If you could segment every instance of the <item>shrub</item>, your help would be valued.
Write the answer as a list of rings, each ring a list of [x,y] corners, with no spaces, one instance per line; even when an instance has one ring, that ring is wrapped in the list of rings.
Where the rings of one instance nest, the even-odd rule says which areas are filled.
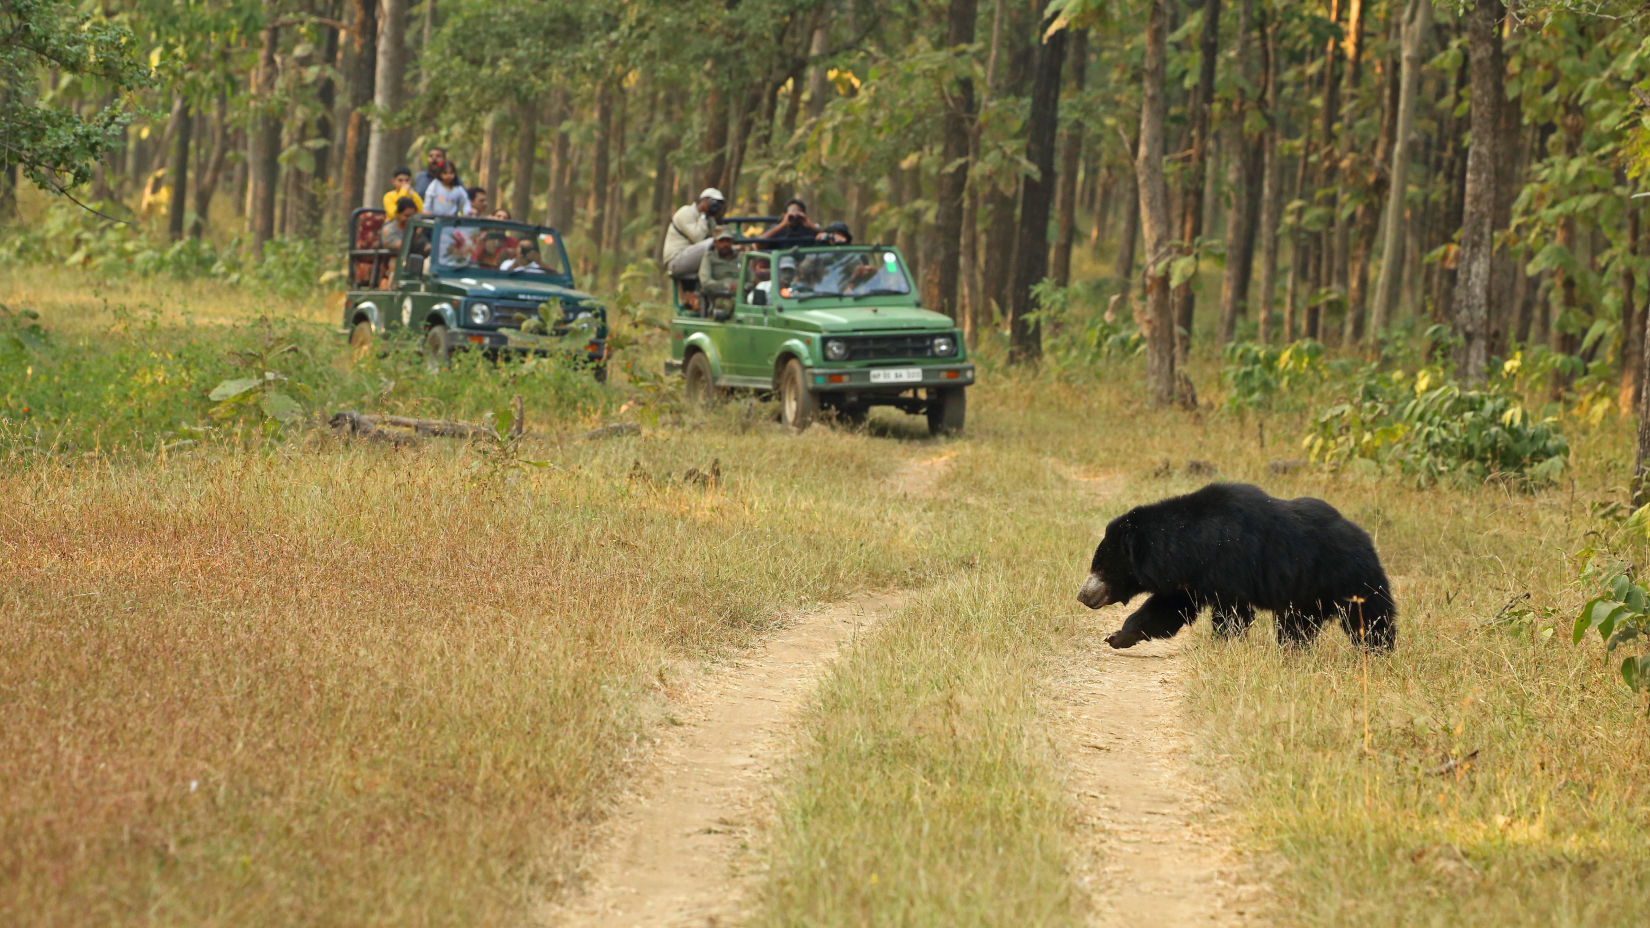
[[[1280,347],[1245,341],[1229,343],[1224,350],[1221,380],[1226,389],[1225,405],[1229,408],[1238,411],[1302,405],[1304,389],[1319,387],[1332,378],[1344,378],[1352,371],[1353,365],[1342,359],[1326,360],[1324,345],[1314,340],[1304,340]]]
[[[1312,459],[1336,466],[1365,461],[1379,469],[1393,468],[1423,484],[1445,481],[1467,482],[1511,478],[1530,486],[1550,483],[1563,472],[1569,457],[1568,443],[1557,430],[1554,418],[1533,415],[1503,380],[1481,390],[1464,388],[1434,368],[1426,368],[1413,376],[1401,371],[1383,372],[1364,367],[1350,399],[1330,407],[1316,417],[1303,444]]]

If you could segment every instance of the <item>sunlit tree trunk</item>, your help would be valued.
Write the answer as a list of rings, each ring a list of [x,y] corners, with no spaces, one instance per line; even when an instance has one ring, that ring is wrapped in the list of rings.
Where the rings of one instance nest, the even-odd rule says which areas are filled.
[[[382,0],[374,83],[375,89],[374,106],[381,115],[374,119],[368,149],[363,205],[372,206],[379,203],[384,192],[390,188],[394,170],[405,153],[407,131],[387,126],[385,116],[399,112],[405,104],[405,80],[407,57],[405,41],[408,16],[407,0]]]
[[[1471,139],[1468,151],[1456,294],[1455,330],[1460,342],[1459,373],[1471,385],[1484,384],[1487,371],[1488,313],[1496,195],[1497,159],[1504,156],[1498,145],[1501,135],[1499,124],[1505,75],[1499,32],[1506,8],[1500,0],[1478,0],[1466,16],[1471,94]]]
[[[180,91],[173,101],[172,118],[177,125],[167,179],[171,189],[168,213],[168,236],[171,241],[181,240],[185,232],[185,215],[189,209],[188,184],[189,152],[194,121],[187,101]]]
[[[266,25],[261,34],[260,53],[254,82],[252,132],[249,146],[250,162],[249,222],[251,227],[254,256],[261,259],[264,246],[274,235],[276,185],[278,178],[280,127],[273,101],[276,67],[277,28],[272,24],[277,14],[273,0],[265,0]]]
[[[1069,283],[1078,204],[1078,182],[1083,160],[1084,128],[1081,120],[1069,120],[1065,127],[1059,162],[1055,244],[1050,275],[1058,286],[1066,287]],[[1071,90],[1074,95],[1081,95],[1085,89],[1088,52],[1088,34],[1086,29],[1079,29],[1071,37],[1068,52]]]
[[[970,164],[969,134],[975,116],[973,81],[964,74],[949,88],[946,96],[942,133],[942,164],[938,178],[937,233],[941,238],[938,266],[938,295],[934,308],[955,320],[960,318],[958,300],[961,271],[964,211]],[[949,0],[946,44],[955,54],[964,54],[960,49],[973,43],[977,10],[976,0]]]
[[[1021,179],[1019,233],[1014,262],[1015,278],[1010,297],[1010,362],[1033,363],[1042,355],[1040,326],[1033,316],[1039,306],[1031,290],[1047,276],[1049,256],[1049,224],[1055,185],[1055,152],[1058,129],[1058,106],[1068,30],[1061,30],[1045,38],[1037,50],[1027,128],[1027,157],[1037,173],[1024,175]]]
[[[1149,400],[1154,405],[1167,405],[1173,402],[1175,389],[1175,318],[1169,291],[1168,265],[1172,256],[1169,225],[1168,192],[1163,170],[1166,71],[1165,52],[1167,24],[1166,0],[1151,0],[1145,39],[1140,137],[1136,169],[1146,256],[1146,301],[1138,320],[1147,343],[1146,381]]]
[[[1204,0],[1202,29],[1200,41],[1200,67],[1198,84],[1190,112],[1192,147],[1186,173],[1187,184],[1181,202],[1181,240],[1190,253],[1195,254],[1203,228],[1205,188],[1210,142],[1210,110],[1214,95],[1216,66],[1219,47],[1219,23],[1222,0]],[[1174,293],[1177,361],[1184,362],[1191,343],[1195,305],[1194,280],[1188,278]]]
[[[1382,334],[1395,315],[1400,294],[1400,284],[1405,264],[1404,218],[1409,158],[1414,131],[1423,47],[1431,22],[1432,0],[1407,0],[1403,14],[1400,86],[1396,128],[1393,140],[1386,203],[1382,225],[1382,257],[1368,329],[1369,340],[1373,342]]]

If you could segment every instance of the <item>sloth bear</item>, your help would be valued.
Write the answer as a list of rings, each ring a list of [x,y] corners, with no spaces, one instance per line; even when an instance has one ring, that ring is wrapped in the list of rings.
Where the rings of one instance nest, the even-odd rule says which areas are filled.
[[[1290,500],[1276,499],[1254,485],[1215,482],[1193,493],[1134,508],[1109,523],[1093,557],[1090,573],[1077,598],[1091,609],[1128,601],[1143,592],[1150,596],[1107,641],[1113,648],[1128,648],[1144,640],[1172,637],[1205,607],[1211,608],[1216,633],[1229,639],[1243,635],[1258,609],[1274,612],[1279,644],[1309,643],[1326,620],[1336,616],[1353,641],[1368,649],[1390,650],[1396,640],[1395,609],[1388,581],[1369,535],[1323,500],[1307,497]]]

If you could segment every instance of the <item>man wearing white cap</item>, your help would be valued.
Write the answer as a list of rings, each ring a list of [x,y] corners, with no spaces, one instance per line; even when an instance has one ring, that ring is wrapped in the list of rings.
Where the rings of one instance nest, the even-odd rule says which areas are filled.
[[[694,278],[705,254],[712,246],[712,235],[725,198],[717,188],[706,188],[695,202],[687,204],[676,211],[665,233],[662,257],[666,272],[676,278]]]

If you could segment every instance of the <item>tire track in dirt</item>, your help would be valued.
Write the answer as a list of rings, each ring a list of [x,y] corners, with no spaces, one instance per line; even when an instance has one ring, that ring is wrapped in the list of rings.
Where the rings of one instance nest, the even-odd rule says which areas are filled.
[[[1231,848],[1213,796],[1189,768],[1191,745],[1179,674],[1189,636],[1117,651],[1104,644],[1103,635],[1112,622],[1097,615],[1073,652],[1053,673],[1050,694],[1055,742],[1067,762],[1067,792],[1079,845],[1078,878],[1093,900],[1093,925],[1243,925],[1253,922],[1262,891]]]
[[[731,668],[708,674],[698,692],[670,708],[680,725],[663,730],[629,790],[604,827],[582,892],[544,912],[541,923],[582,928],[618,928],[622,926],[711,926],[725,924],[740,913],[750,881],[739,869],[756,861],[746,853],[758,823],[769,815],[774,767],[791,752],[797,713],[831,659],[857,633],[898,608],[907,597],[897,594],[864,594],[805,615],[764,644],[738,657]]]

